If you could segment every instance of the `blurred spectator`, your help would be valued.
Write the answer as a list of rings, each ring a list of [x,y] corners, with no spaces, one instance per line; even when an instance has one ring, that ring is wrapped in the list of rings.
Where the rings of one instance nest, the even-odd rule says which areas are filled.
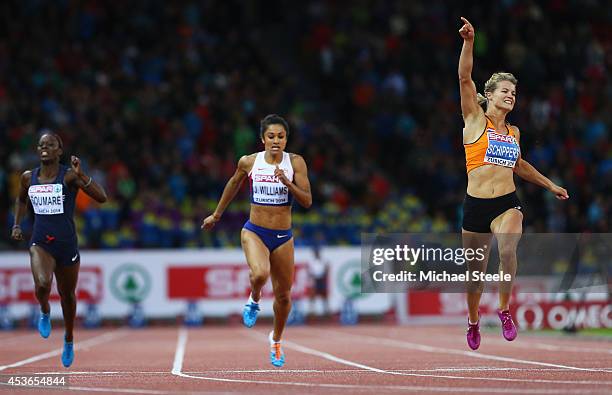
[[[240,156],[261,149],[257,126],[266,113],[280,113],[292,122],[288,150],[302,154],[309,165],[314,201],[312,210],[295,209],[294,224],[303,244],[310,244],[319,233],[327,244],[359,244],[361,232],[459,231],[461,202],[465,193],[465,171],[456,70],[461,42],[457,34],[460,15],[468,16],[478,31],[474,77],[479,90],[492,72],[502,69],[518,76],[518,102],[509,119],[522,130],[522,155],[570,192],[570,201],[561,204],[540,188],[518,181],[519,194],[525,206],[525,230],[561,232],[608,231],[612,212],[612,119],[612,34],[612,14],[605,0],[583,2],[514,0],[470,5],[441,1],[367,1],[348,3],[323,0],[304,2],[169,2],[158,0],[143,2],[45,2],[26,0],[3,3],[3,33],[0,37],[0,186],[1,221],[6,225],[0,248],[18,248],[7,240],[20,173],[38,164],[34,149],[40,128],[52,128],[61,134],[70,150],[84,159],[89,173],[105,186],[113,202],[101,207],[80,198],[77,222],[83,248],[153,248],[239,245],[239,230],[249,213],[245,186],[240,199],[232,204],[214,233],[199,232],[199,221],[211,211]]]
[[[311,314],[329,316],[328,288],[329,261],[321,256],[321,250],[319,246],[315,245],[313,248],[313,256],[308,265],[308,271],[311,281],[309,292],[310,303],[309,310],[308,310]],[[318,298],[321,302],[321,308],[317,310],[316,303]]]

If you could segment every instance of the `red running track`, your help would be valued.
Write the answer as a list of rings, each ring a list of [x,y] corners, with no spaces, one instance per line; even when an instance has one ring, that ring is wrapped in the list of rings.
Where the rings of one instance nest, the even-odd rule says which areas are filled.
[[[267,337],[270,325],[264,324],[252,329],[214,326],[195,329],[176,328],[77,330],[75,360],[71,369],[64,369],[60,363],[61,329],[56,329],[48,340],[42,339],[34,332],[21,331],[0,333],[0,375],[5,383],[8,375],[31,374],[52,375],[67,374],[67,386],[62,389],[75,393],[189,394],[236,393],[284,394],[317,393],[325,394],[414,393],[425,394],[454,393],[479,394],[597,394],[612,393],[612,341],[563,337],[551,337],[521,333],[515,342],[506,342],[498,331],[484,331],[481,347],[476,353],[467,349],[463,327],[411,327],[364,325],[350,327],[332,326],[289,327],[286,331],[284,345],[287,361],[284,368],[278,369],[269,364]],[[48,392],[51,388],[18,388],[0,385],[0,391],[22,394]]]

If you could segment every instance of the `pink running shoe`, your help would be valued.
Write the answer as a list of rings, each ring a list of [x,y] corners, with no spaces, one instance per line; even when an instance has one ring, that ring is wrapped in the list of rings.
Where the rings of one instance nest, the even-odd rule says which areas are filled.
[[[517,336],[517,329],[513,321],[509,310],[505,310],[503,311],[499,310],[498,315],[501,321],[502,325],[502,332],[505,339],[509,341],[513,341]]]
[[[469,347],[473,350],[477,350],[480,344],[481,338],[479,327],[479,319],[476,324],[471,324],[468,317],[467,343]],[[480,314],[479,317],[480,319]]]

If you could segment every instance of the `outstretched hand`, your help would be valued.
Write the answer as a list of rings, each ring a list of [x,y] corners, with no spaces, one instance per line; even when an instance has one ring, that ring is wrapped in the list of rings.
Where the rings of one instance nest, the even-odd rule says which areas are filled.
[[[216,215],[212,214],[205,218],[202,222],[201,229],[205,230],[209,230],[213,228],[220,218],[215,216]]]
[[[461,17],[462,22],[463,21],[464,25],[459,29],[459,33],[462,38],[467,41],[472,41],[474,40],[475,32],[474,28],[470,22],[465,18]]]
[[[560,200],[566,200],[570,198],[566,189],[556,185],[555,185],[550,189],[551,193],[555,194],[555,197]]]

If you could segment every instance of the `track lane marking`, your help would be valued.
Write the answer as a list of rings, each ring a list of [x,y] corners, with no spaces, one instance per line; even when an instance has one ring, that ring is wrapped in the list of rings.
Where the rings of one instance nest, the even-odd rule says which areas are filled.
[[[120,330],[95,336],[84,341],[76,343],[74,348],[75,350],[85,349],[113,340],[126,334],[125,330]],[[61,354],[64,349],[60,348],[44,353],[35,355],[31,357],[6,365],[0,366],[0,371],[3,371],[7,369],[26,365],[35,362],[53,357]]]

